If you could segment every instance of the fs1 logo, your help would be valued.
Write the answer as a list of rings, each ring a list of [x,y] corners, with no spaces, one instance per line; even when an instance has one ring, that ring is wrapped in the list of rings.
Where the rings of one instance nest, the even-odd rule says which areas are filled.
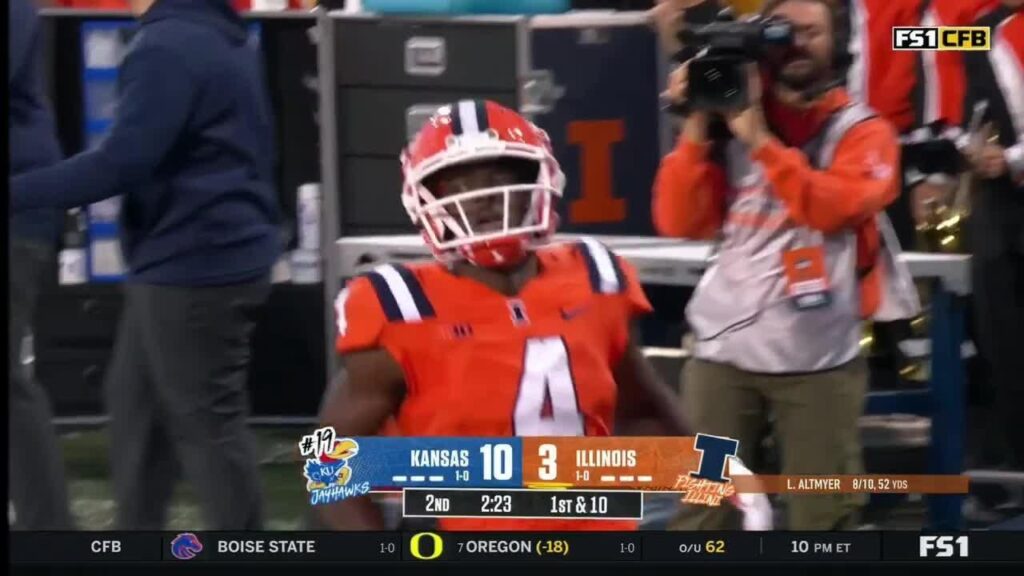
[[[940,558],[950,558],[954,557],[965,558],[969,557],[968,536],[945,536],[921,535],[919,541],[919,556],[923,558],[933,557]]]
[[[892,35],[892,49],[896,51],[982,51],[991,49],[990,27],[894,27]]]

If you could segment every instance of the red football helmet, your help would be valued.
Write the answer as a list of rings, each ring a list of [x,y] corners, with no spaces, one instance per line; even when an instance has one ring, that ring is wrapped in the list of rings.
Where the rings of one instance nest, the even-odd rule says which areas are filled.
[[[553,155],[546,133],[517,113],[494,102],[465,100],[439,109],[419,132],[401,156],[404,178],[402,201],[413,223],[420,227],[424,238],[438,259],[448,262],[463,258],[478,266],[495,267],[513,265],[523,260],[532,247],[547,240],[558,226],[554,201],[563,195],[565,177]],[[537,163],[537,177],[535,182],[498,186],[466,191],[438,198],[423,182],[431,176],[451,166],[503,159],[525,160]],[[486,197],[499,198],[503,204],[503,224],[497,229],[475,232],[463,204]],[[510,212],[511,198],[516,194],[529,194],[529,203],[521,222],[512,222]]]

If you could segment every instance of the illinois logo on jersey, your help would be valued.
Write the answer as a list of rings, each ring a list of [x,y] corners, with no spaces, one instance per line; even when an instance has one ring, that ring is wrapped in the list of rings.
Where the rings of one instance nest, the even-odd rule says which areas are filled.
[[[310,504],[315,505],[332,503],[349,497],[365,495],[370,491],[370,482],[352,483],[353,473],[350,463],[359,453],[359,443],[351,438],[338,439],[333,427],[325,427],[303,437],[299,444],[300,454],[307,457],[302,473],[306,479],[306,488],[310,495]]]
[[[529,319],[526,313],[525,304],[520,300],[516,299],[514,300],[509,300],[508,305],[513,324],[516,326],[523,326],[529,324]]]

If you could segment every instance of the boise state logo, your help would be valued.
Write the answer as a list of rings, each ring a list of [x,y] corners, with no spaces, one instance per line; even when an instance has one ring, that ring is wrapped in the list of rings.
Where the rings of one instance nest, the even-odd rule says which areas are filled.
[[[196,535],[192,533],[183,533],[176,536],[171,543],[171,552],[174,557],[180,560],[189,560],[194,558],[203,550],[203,546]]]
[[[353,471],[350,465],[352,460],[359,452],[359,445],[356,440],[349,438],[336,439],[333,428],[321,428],[305,438],[299,443],[300,452],[305,456],[313,456],[306,459],[303,469],[303,475],[306,480],[306,488],[310,495],[310,502],[314,505],[332,503],[349,497],[367,494],[370,490],[369,482],[353,483]]]

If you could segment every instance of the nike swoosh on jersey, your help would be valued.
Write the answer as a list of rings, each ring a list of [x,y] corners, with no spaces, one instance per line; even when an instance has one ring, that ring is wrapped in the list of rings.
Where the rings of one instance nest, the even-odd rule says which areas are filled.
[[[561,311],[562,318],[565,320],[571,320],[579,316],[588,311],[591,306],[588,305],[569,308],[562,308]]]

